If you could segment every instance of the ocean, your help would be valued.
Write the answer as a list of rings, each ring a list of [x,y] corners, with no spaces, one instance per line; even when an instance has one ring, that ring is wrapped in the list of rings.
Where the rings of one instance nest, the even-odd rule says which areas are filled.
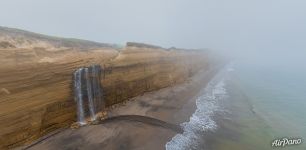
[[[252,64],[237,62],[229,64],[214,77],[206,87],[196,101],[197,109],[191,117],[189,121],[181,124],[184,129],[184,133],[175,135],[165,146],[167,150],[188,150],[186,149],[205,150],[263,150],[276,149],[280,148],[283,150],[306,150],[306,144],[303,142],[306,138],[306,70],[296,67],[275,67],[268,65]],[[293,139],[301,139],[302,143],[298,145],[287,145],[283,147],[272,147],[273,141],[284,138]]]

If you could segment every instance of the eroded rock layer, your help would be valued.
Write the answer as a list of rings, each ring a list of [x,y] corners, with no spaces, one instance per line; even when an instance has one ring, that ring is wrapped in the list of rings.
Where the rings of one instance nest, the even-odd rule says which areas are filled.
[[[60,52],[54,52],[54,57],[47,54],[53,52],[46,52],[46,55],[31,55],[35,50],[1,50],[1,54],[4,53],[13,55],[18,54],[18,56],[15,60],[11,57],[0,58],[6,65],[1,65],[0,72],[0,93],[1,97],[0,102],[0,135],[1,133],[0,145],[6,148],[18,146],[31,141],[59,128],[67,127],[72,123],[76,121],[76,105],[73,99],[72,76],[73,72],[78,68],[95,64],[99,64],[104,68],[101,77],[102,88],[104,92],[104,99],[107,107],[144,93],[145,92],[159,89],[176,83],[185,81],[197,71],[208,66],[208,64],[205,52],[168,51],[157,49],[147,49],[135,48],[131,49],[127,48],[119,52],[116,50],[104,50],[82,51],[69,50]],[[31,53],[26,56],[20,53]],[[40,61],[43,59],[54,61]],[[8,61],[4,62],[5,58]]]
[[[103,89],[103,97],[106,108],[146,92],[155,90],[188,80],[193,74],[202,69],[206,69],[211,65],[207,51],[167,50],[158,47],[150,46],[135,46],[131,45],[119,50],[111,47],[104,47],[87,50],[66,47],[58,49],[54,48],[51,50],[47,48],[19,48],[16,46],[8,46],[4,48],[0,48],[0,149],[8,149],[27,144],[40,137],[60,128],[69,127],[73,122],[77,121],[77,113],[76,104],[74,100],[73,85],[73,73],[79,68],[89,66],[95,64],[100,65],[102,69],[100,81]]]

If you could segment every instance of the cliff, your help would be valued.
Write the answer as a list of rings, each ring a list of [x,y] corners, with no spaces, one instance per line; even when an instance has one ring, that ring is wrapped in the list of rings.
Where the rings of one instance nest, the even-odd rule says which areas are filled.
[[[20,30],[14,31],[0,29],[0,43],[5,46],[0,47],[0,149],[8,149],[27,144],[40,137],[60,128],[68,127],[77,120],[76,113],[76,105],[73,94],[73,72],[79,68],[97,64],[102,67],[101,78],[101,83],[103,91],[103,97],[108,107],[149,91],[157,90],[174,84],[186,81],[190,77],[199,70],[206,69],[211,65],[209,59],[207,51],[184,51],[166,50],[160,47],[134,43],[127,46],[121,49],[117,49],[113,46],[81,40],[75,40],[51,37],[32,33]],[[71,44],[62,44],[67,42]]]

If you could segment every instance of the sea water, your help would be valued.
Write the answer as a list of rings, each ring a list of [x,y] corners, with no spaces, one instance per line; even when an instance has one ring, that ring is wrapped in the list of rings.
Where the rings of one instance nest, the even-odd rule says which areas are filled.
[[[300,138],[303,142],[306,138],[306,70],[296,67],[288,68],[242,63],[233,63],[226,66],[208,85],[203,91],[203,95],[199,97],[196,102],[197,109],[188,122],[182,123],[184,129],[184,133],[175,135],[165,146],[167,150],[178,149],[233,149],[237,150],[241,149],[276,149],[271,145],[274,139],[289,138]],[[306,149],[305,142],[299,145],[291,145],[281,149],[292,150]]]
[[[258,113],[258,115],[262,117],[265,123],[271,127],[272,135],[273,138],[280,138],[285,137],[306,139],[306,70],[302,68],[293,66],[291,67],[286,66],[282,67],[274,67],[262,65],[253,65],[249,67],[245,64],[236,64],[236,71],[234,75],[239,77],[239,82],[243,88],[243,92],[247,95],[250,101],[254,107],[254,111]],[[291,146],[292,149],[298,149],[298,147]]]

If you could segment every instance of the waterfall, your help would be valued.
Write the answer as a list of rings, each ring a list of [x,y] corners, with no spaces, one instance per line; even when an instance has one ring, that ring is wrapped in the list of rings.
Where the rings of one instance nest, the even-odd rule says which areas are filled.
[[[103,101],[103,92],[101,86],[101,82],[100,78],[101,74],[101,67],[98,65],[92,65],[92,66],[81,68],[75,71],[74,74],[74,86],[75,100],[77,104],[77,108],[78,122],[82,125],[86,124],[86,118],[90,117],[90,120],[93,121],[97,119],[97,112],[102,111],[104,108],[105,103]]]
[[[95,105],[93,99],[92,81],[92,76],[89,68],[85,68],[85,72],[86,78],[85,76],[86,82],[87,94],[88,100],[88,104],[90,116],[92,121],[94,121],[96,118],[95,113],[96,115],[95,110]]]
[[[102,100],[103,95],[101,94],[103,93],[100,82],[101,80],[101,67],[98,65],[93,65],[91,69],[92,69],[92,82],[93,92],[94,102],[96,105],[95,110],[98,111],[102,111],[102,108],[103,110],[105,105],[104,102]]]
[[[84,110],[83,96],[82,89],[83,84],[82,83],[83,76],[82,76],[84,73],[84,68],[81,68],[76,71],[75,70],[74,77],[74,86],[75,100],[77,104],[77,110],[78,122],[82,125],[86,124]]]

